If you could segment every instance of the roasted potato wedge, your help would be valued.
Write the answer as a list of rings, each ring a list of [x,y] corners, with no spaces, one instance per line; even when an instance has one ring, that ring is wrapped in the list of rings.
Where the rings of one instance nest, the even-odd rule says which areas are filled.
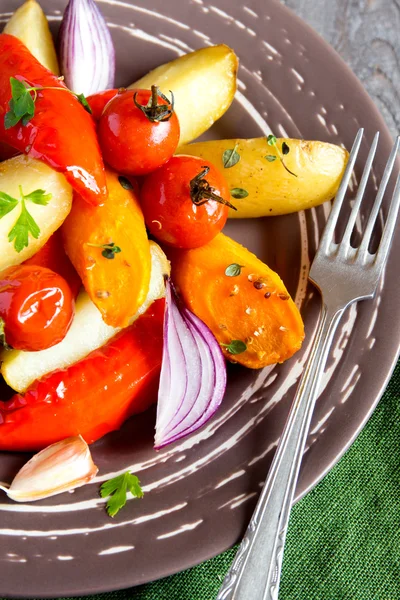
[[[63,175],[55,171],[40,161],[35,160],[24,155],[21,155],[0,163],[0,191],[16,199],[20,199],[20,187],[25,195],[37,190],[41,189],[52,196],[50,202],[46,205],[39,205],[32,202],[26,202],[27,209],[41,230],[37,239],[29,234],[27,247],[18,252],[14,249],[14,244],[8,241],[8,236],[21,213],[21,203],[0,218],[0,271],[10,266],[19,264],[31,257],[44,245],[53,232],[57,230],[70,212],[72,203],[72,189]]]
[[[232,190],[244,190],[248,195],[239,199],[233,199],[232,203],[237,207],[237,211],[230,210],[229,216],[235,218],[249,218],[279,215],[295,212],[313,207],[333,198],[336,193],[348,160],[348,152],[340,146],[317,141],[309,141],[278,138],[276,147],[268,145],[266,137],[252,139],[236,139],[199,142],[181,147],[179,152],[201,157],[214,163],[223,173]],[[223,158],[224,151],[235,148],[241,159],[233,166],[225,169]],[[285,142],[290,151],[286,155],[282,155],[282,146]],[[286,166],[292,173],[288,172],[282,163],[282,157]]]
[[[65,368],[85,357],[92,351],[102,346],[120,330],[105,324],[99,311],[83,289],[77,299],[75,316],[71,326],[65,338],[58,344],[49,349],[37,352],[28,352],[17,350],[3,350],[0,356],[2,363],[1,372],[8,385],[18,392],[22,393],[36,380],[55,370]],[[151,256],[151,277],[150,286],[147,296],[135,315],[131,318],[130,323],[134,322],[139,316],[145,312],[152,302],[164,296],[165,292],[164,276],[169,275],[170,267],[165,255],[157,244],[150,242]]]
[[[49,27],[47,19],[39,3],[34,0],[26,0],[24,4],[17,9],[5,27],[4,32],[12,35],[20,39],[37,59],[40,63],[56,75],[60,74],[57,58],[52,36]]]
[[[238,60],[232,49],[222,44],[200,49],[176,59],[171,62],[158,67],[130,86],[130,88],[150,89],[152,85],[158,85],[161,91],[169,97],[169,89],[173,92],[175,100],[175,108],[180,124],[180,144],[185,144],[195,139],[212,126],[212,124],[224,114],[232,102],[236,89],[236,77],[238,66]]]
[[[125,189],[114,172],[107,168],[106,176],[109,195],[101,206],[93,206],[75,193],[72,210],[62,227],[62,232],[65,250],[79,275],[91,299],[100,311],[105,322],[114,327],[124,327],[143,302],[148,292],[150,280],[151,262],[150,248],[141,207],[133,190]],[[112,248],[108,251],[103,246],[112,243],[119,252],[114,254]]]

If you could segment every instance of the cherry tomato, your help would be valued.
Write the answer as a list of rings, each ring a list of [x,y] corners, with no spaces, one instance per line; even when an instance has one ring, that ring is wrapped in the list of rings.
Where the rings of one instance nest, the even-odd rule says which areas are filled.
[[[121,91],[117,89],[111,89],[98,92],[87,97],[88,102],[92,111],[92,116],[95,121],[99,121],[105,107],[111,99],[112,99]],[[126,91],[125,88],[121,88],[122,91]]]
[[[3,271],[0,275],[0,316],[4,324],[4,335],[6,343],[14,348],[29,351],[37,351],[46,349],[60,342],[65,336],[71,324],[74,313],[74,299],[67,283],[64,278],[47,268],[31,265],[18,265]]]
[[[144,175],[150,173],[164,164],[169,160],[176,150],[179,140],[180,131],[178,119],[174,111],[173,102],[162,96],[156,86],[152,86],[152,91],[146,90],[130,90],[116,95],[106,106],[99,121],[98,130],[99,141],[105,161],[118,172],[128,175]]]
[[[169,245],[179,248],[193,248],[204,245],[213,239],[222,229],[227,219],[229,206],[235,208],[229,203],[230,193],[229,187],[224,177],[213,164],[201,158],[183,155],[176,155],[168,163],[146,177],[143,183],[140,194],[142,208],[146,224],[151,233],[159,240]]]

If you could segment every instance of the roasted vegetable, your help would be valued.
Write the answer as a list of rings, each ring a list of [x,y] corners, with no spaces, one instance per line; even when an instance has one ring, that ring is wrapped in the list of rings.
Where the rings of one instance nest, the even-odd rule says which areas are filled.
[[[72,322],[74,314],[74,298],[66,280],[57,273],[47,268],[41,266],[24,264],[11,267],[0,273],[0,322],[2,341],[13,348],[26,351],[39,351],[47,349],[61,342],[64,338]]]
[[[105,107],[98,123],[98,137],[103,156],[107,164],[120,173],[130,176],[142,176],[151,173],[169,161],[175,152],[179,143],[180,133],[179,123],[173,107],[173,102],[159,92],[157,86],[152,86],[152,90],[135,90],[120,91]]]
[[[225,179],[212,163],[195,157],[178,155],[172,157],[166,164],[144,178],[140,191],[140,199],[146,224],[151,234],[160,242],[179,248],[192,248],[201,246],[207,243],[212,239],[223,229],[228,217],[228,208],[230,195],[229,188]]]
[[[16,150],[7,144],[0,142],[0,162],[3,161],[7,160],[16,156],[21,153]]]
[[[57,494],[73,490],[88,483],[94,478],[98,471],[97,467],[94,463],[88,446],[81,436],[73,436],[51,445],[42,450],[39,454],[34,455],[17,473],[8,489],[3,488],[9,498],[16,502],[31,502],[50,497]]]
[[[230,210],[229,216],[233,218],[245,218],[280,215],[310,208],[333,198],[336,193],[348,160],[348,152],[340,146],[322,142],[280,138],[272,145],[268,144],[266,137],[251,139],[214,140],[186,145],[180,148],[180,152],[201,157],[214,163],[223,173],[229,184],[233,197],[239,199],[235,203],[237,211]],[[239,159],[233,166],[229,166],[233,161],[226,166],[228,155],[223,152],[235,149]]]
[[[115,75],[115,52],[110,29],[107,25],[105,18],[102,14],[98,3],[93,0],[69,0],[64,12],[58,35],[58,50],[61,68],[67,87],[78,94],[89,95],[114,86]]]
[[[151,265],[150,247],[140,206],[133,190],[124,188],[114,172],[107,170],[106,174],[109,196],[102,206],[91,206],[76,194],[71,212],[63,225],[62,230],[66,252],[78,273],[90,297],[101,313],[105,322],[114,327],[126,326],[146,297],[149,288]]]
[[[82,285],[81,279],[70,261],[64,250],[61,233],[61,229],[58,229],[48,240],[36,254],[23,263],[25,264],[45,267],[62,276],[68,283],[75,300]]]
[[[39,3],[34,0],[26,0],[16,11],[4,28],[4,32],[14,36],[21,40],[40,63],[56,75],[59,75],[59,68],[53,40],[46,17]]]
[[[185,305],[209,327],[221,345],[226,358],[250,368],[260,368],[268,365],[285,361],[300,349],[304,335],[304,326],[299,312],[279,276],[244,247],[223,234],[219,234],[208,244],[199,248],[188,250],[168,249],[168,255],[172,263],[172,278]]]
[[[0,271],[10,266],[18,264],[33,256],[43,246],[54,231],[58,229],[71,209],[72,199],[72,189],[62,174],[58,173],[43,163],[23,155],[21,155],[0,163],[0,198],[3,206],[0,215]],[[8,238],[10,232],[14,227],[22,212],[21,189],[24,195],[28,195],[35,191],[41,190],[45,192],[44,196],[51,196],[46,205],[30,201],[26,201],[26,208],[39,228],[39,233],[36,239],[29,231],[28,240],[28,245],[18,252],[15,248],[15,240],[12,244]],[[14,208],[7,213],[8,205],[11,209],[10,201],[4,198],[4,194],[18,201]],[[38,231],[34,229],[34,234]]]
[[[75,97],[68,89],[61,80],[40,64],[21,41],[11,35],[0,33],[0,141],[31,157],[42,161],[53,169],[63,173],[70,184],[91,204],[100,205],[107,196],[103,161],[97,139],[94,121],[83,105],[84,99]]]
[[[87,100],[90,106],[92,113],[92,117],[98,122],[105,107],[111,99],[113,99],[118,93],[119,89],[109,89],[104,91],[93,94],[87,97]]]
[[[161,365],[164,302],[160,300],[130,327],[123,331],[104,346],[65,370],[59,370],[36,382],[23,396],[15,395],[7,402],[0,401],[0,450],[21,451],[40,449],[67,437],[80,434],[90,444],[110,431],[119,428],[130,415],[144,411],[157,399],[156,389]]]
[[[27,352],[15,350],[3,350],[0,356],[2,375],[10,387],[19,392],[23,392],[36,380],[53,371],[65,369],[86,356],[92,351],[101,347],[121,330],[106,325],[103,321],[100,312],[92,302],[86,292],[82,291],[76,300],[75,315],[66,337],[58,344],[47,350],[36,352]],[[150,242],[152,260],[150,289],[144,302],[130,321],[131,323],[144,313],[155,300],[162,298],[165,294],[164,277],[169,275],[169,264],[164,254],[157,244]]]
[[[180,143],[185,144],[196,138],[212,126],[212,124],[224,114],[232,102],[236,89],[236,77],[238,66],[238,61],[236,55],[228,46],[222,44],[200,49],[176,59],[171,62],[158,67],[130,86],[132,88],[150,89],[152,85],[157,85],[164,94],[168,94],[169,90],[173,92],[175,100],[175,108],[180,124]]]

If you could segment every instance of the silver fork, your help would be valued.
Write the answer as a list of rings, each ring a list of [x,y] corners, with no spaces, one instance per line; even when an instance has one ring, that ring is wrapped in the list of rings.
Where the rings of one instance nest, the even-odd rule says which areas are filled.
[[[388,161],[359,247],[355,250],[350,244],[350,239],[361,205],[377,147],[379,134],[375,135],[364,169],[355,200],[342,240],[339,244],[334,243],[334,232],[363,136],[363,129],[360,129],[354,142],[346,169],[309,274],[310,281],[320,290],[322,298],[322,309],[313,347],[297,391],[261,495],[250,523],[231,567],[221,586],[217,600],[277,600],[285,539],[294,495],[302,458],[320,382],[336,328],[344,312],[352,303],[373,297],[387,259],[396,224],[400,201],[400,174],[397,179],[386,222],[378,249],[374,255],[368,250],[374,225],[378,216],[387,185],[394,167],[400,143],[400,136],[395,142]]]

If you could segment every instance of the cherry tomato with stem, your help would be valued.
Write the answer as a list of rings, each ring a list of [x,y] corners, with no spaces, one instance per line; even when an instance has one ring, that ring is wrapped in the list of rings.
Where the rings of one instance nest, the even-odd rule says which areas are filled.
[[[146,177],[143,183],[140,194],[142,208],[146,224],[152,235],[160,241],[177,248],[194,248],[204,245],[213,239],[223,228],[227,220],[229,207],[235,209],[229,201],[230,195],[230,189],[222,173],[211,163],[199,157],[180,155],[176,155],[166,164]]]
[[[71,324],[74,314],[74,299],[69,286],[63,277],[49,269],[39,266],[23,264],[11,267],[0,274],[0,327],[4,343],[16,349],[28,351],[38,351],[46,349],[60,342],[65,336]]]
[[[106,105],[99,121],[98,128],[99,141],[105,161],[118,172],[127,175],[144,175],[150,173],[164,164],[172,157],[178,145],[180,132],[179,122],[174,110],[174,100],[172,92],[170,101],[156,86],[152,86],[152,90],[131,90],[119,93]]]

